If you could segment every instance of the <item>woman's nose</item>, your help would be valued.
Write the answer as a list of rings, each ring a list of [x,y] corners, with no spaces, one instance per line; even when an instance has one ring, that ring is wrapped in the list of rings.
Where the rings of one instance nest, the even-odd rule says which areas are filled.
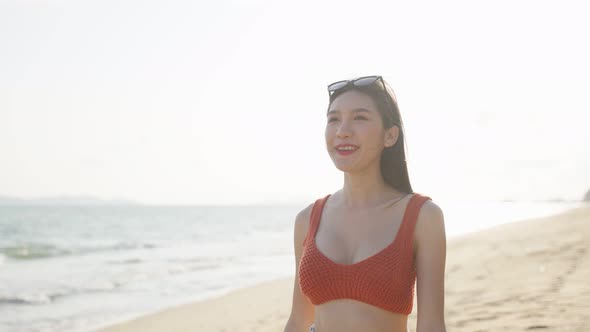
[[[350,136],[351,131],[350,130],[350,126],[348,122],[346,121],[342,121],[337,131],[337,137],[341,138],[342,137],[346,137]]]

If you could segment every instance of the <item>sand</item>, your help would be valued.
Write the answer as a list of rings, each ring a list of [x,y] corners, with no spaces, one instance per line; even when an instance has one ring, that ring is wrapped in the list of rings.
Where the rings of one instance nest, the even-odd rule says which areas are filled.
[[[589,205],[556,215],[506,224],[482,231],[448,239],[447,250],[445,297],[445,316],[447,331],[490,332],[505,331],[590,331],[590,203]],[[172,308],[104,329],[99,332],[127,332],[242,331],[273,332],[282,331],[288,318],[292,299],[293,277],[264,283],[254,287],[238,290],[221,297]],[[408,330],[415,331],[417,306],[415,301],[414,310],[409,317]]]

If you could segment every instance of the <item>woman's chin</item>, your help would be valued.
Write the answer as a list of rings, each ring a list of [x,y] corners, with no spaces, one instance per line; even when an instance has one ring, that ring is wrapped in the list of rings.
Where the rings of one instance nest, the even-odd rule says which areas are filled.
[[[354,166],[352,163],[348,163],[336,162],[334,164],[337,169],[343,172],[351,172],[355,170]]]
[[[356,157],[352,155],[348,156],[342,155],[335,153],[330,156],[332,160],[335,167],[342,171],[348,171],[355,167],[355,165],[358,161]]]

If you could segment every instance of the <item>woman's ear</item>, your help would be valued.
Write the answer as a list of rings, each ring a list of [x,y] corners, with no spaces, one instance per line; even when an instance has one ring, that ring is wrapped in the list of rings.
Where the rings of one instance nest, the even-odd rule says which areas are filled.
[[[395,125],[385,131],[385,141],[384,143],[385,147],[389,147],[393,146],[397,142],[399,135],[399,130],[400,130],[398,126]]]

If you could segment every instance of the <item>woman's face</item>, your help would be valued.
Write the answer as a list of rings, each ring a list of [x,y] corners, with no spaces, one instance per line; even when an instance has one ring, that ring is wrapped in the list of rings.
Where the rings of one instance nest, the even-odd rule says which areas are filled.
[[[375,162],[379,162],[382,151],[385,147],[393,145],[397,139],[398,131],[396,126],[388,130],[384,130],[382,120],[376,105],[371,97],[355,90],[349,90],[336,97],[330,106],[328,112],[325,134],[326,146],[328,152],[336,167],[343,172],[348,172],[361,170]],[[338,149],[338,145],[353,145],[353,150],[342,151]]]

